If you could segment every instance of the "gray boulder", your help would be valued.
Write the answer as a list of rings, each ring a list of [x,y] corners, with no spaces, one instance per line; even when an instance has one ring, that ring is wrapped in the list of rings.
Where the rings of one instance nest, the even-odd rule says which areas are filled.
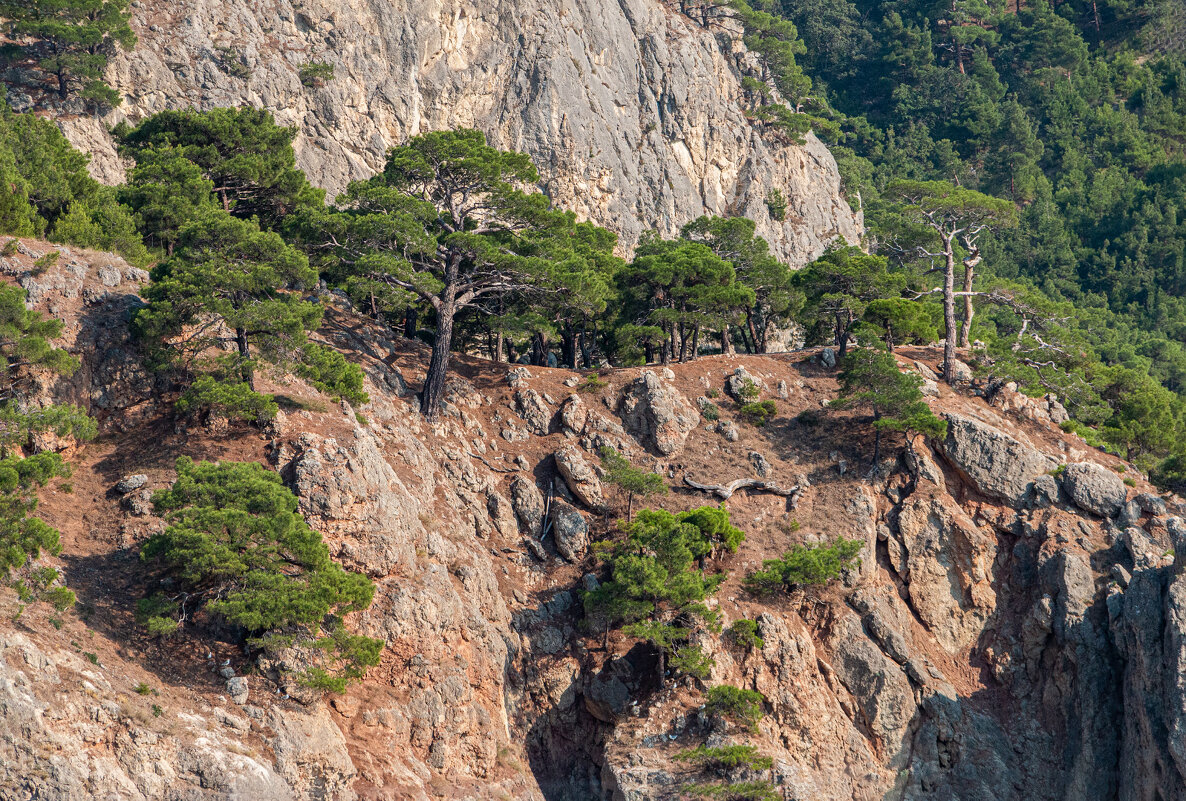
[[[557,553],[568,562],[576,562],[582,557],[588,545],[588,526],[584,518],[578,510],[564,501],[554,498],[551,507],[550,514]]]
[[[1084,462],[1068,465],[1062,476],[1062,485],[1073,502],[1082,509],[1099,516],[1109,518],[1114,517],[1125,504],[1127,497],[1127,490],[1121,478],[1114,472],[1096,463]]]
[[[590,509],[599,510],[604,507],[604,495],[602,486],[595,472],[576,447],[570,444],[559,449],[554,455],[557,468],[565,483],[575,498]]]
[[[994,427],[974,419],[948,412],[945,416],[948,422],[948,433],[941,450],[945,457],[958,472],[983,495],[1005,501],[1017,508],[1021,508],[1032,481],[1058,466],[1056,461]]]
[[[134,474],[123,477],[115,486],[115,490],[120,494],[125,495],[135,490],[142,489],[148,482],[148,476],[144,474]]]
[[[248,678],[239,676],[228,679],[226,683],[226,689],[233,702],[239,705],[246,704],[249,695]]]
[[[552,411],[540,394],[530,387],[516,390],[514,397],[518,414],[526,423],[528,430],[537,435],[544,436],[549,433]]]
[[[837,363],[837,358],[835,350],[829,347],[822,348],[820,355],[820,360],[824,367],[831,369],[835,367]]]
[[[531,481],[519,475],[511,484],[511,500],[513,509],[522,529],[534,539],[538,539],[542,530],[545,509],[542,495],[537,486]]]
[[[627,431],[660,455],[670,456],[682,450],[689,434],[701,419],[698,412],[679,391],[667,384],[653,372],[646,371],[629,385],[619,407],[619,413]]]
[[[725,388],[729,396],[737,400],[742,400],[742,392],[747,385],[752,383],[760,392],[764,388],[764,384],[761,379],[751,374],[743,367],[739,367],[726,379]]]

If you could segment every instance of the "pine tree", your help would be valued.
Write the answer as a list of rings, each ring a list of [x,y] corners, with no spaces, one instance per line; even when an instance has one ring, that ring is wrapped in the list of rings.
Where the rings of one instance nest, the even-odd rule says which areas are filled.
[[[365,575],[346,571],[332,560],[320,534],[310,528],[298,511],[298,500],[276,474],[255,463],[195,463],[183,456],[177,463],[178,478],[171,487],[153,495],[154,509],[169,523],[163,531],[150,537],[140,553],[144,561],[157,565],[170,580],[169,593],[158,592],[140,603],[140,620],[158,635],[175,630],[202,612],[244,629],[255,645],[269,650],[295,644],[314,646],[326,653],[327,663],[310,665],[305,679],[314,684],[342,690],[346,679],[361,677],[367,667],[377,664],[383,641],[347,633],[343,620],[346,614],[368,608],[376,587]]]
[[[56,78],[58,94],[64,100],[73,90],[80,90],[83,98],[108,106],[118,105],[121,99],[102,79],[111,51],[117,46],[127,50],[134,46],[136,37],[128,23],[127,0],[0,0],[0,25],[9,39],[17,42],[18,58],[32,58],[38,69]]]
[[[385,284],[417,298],[435,313],[436,333],[420,405],[425,418],[433,421],[441,409],[457,317],[466,310],[497,311],[500,299],[533,301],[552,293],[570,297],[596,282],[595,276],[611,256],[612,238],[593,235],[569,213],[553,210],[544,194],[526,191],[539,177],[528,156],[489,147],[482,132],[464,129],[423,134],[390,151],[384,171],[368,181],[352,183],[334,211],[307,214],[300,222],[301,235],[310,246],[329,251],[332,266],[328,274],[344,283],[354,278]]]
[[[982,259],[979,241],[984,232],[1015,225],[1017,220],[1017,209],[1012,203],[943,182],[909,181],[895,181],[887,189],[887,196],[902,202],[902,215],[923,235],[916,251],[920,258],[939,261],[945,282],[936,292],[941,292],[944,306],[945,360],[944,379],[950,384],[955,382],[955,355],[958,337],[960,347],[968,348],[974,311],[973,303],[975,271]],[[956,260],[961,254],[962,245],[963,289],[959,294],[965,300],[962,328],[956,325]]]
[[[722,328],[731,317],[751,307],[755,299],[754,291],[737,283],[735,269],[703,243],[683,240],[664,240],[651,231],[638,244],[633,261],[619,272],[616,281],[624,301],[623,310],[628,324],[659,327],[667,333],[661,356],[663,363],[675,359],[685,361],[696,356],[702,331]]]
[[[262,228],[276,229],[289,214],[302,209],[321,207],[324,201],[324,191],[310,186],[303,172],[296,168],[292,142],[298,130],[277,126],[270,111],[245,106],[238,108],[216,108],[208,111],[184,110],[158,112],[132,129],[122,122],[113,132],[123,155],[134,160],[138,168],[154,168],[143,173],[133,172],[132,182],[160,183],[163,179],[179,188],[179,194],[190,198],[195,189],[193,173],[175,164],[180,157],[195,164],[202,170],[202,177],[212,182],[214,196],[226,211],[242,219],[256,217]]]
[[[252,360],[258,356],[273,362],[296,361],[308,331],[320,324],[322,309],[316,304],[302,300],[298,294],[285,290],[295,284],[312,285],[318,279],[304,256],[273,232],[261,231],[254,221],[242,221],[213,208],[181,229],[175,254],[152,270],[153,282],[144,294],[149,303],[136,317],[136,325],[149,342],[169,360],[189,370],[201,366],[199,362],[224,345],[233,347],[239,359],[235,367],[244,382],[253,385]]]
[[[833,248],[794,275],[795,284],[807,296],[802,319],[818,331],[828,331],[842,358],[847,353],[854,329],[865,313],[868,304],[875,300],[900,296],[906,282],[903,274],[890,272],[886,257],[865,253],[857,247],[848,246]]]
[[[755,235],[755,221],[742,217],[725,218],[703,216],[683,226],[681,236],[686,239],[704,243],[719,257],[733,265],[737,282],[754,293],[754,304],[745,310],[745,322],[750,352],[767,353],[771,331],[778,327],[788,325],[803,306],[803,294],[793,286],[791,269],[771,254],[766,240]],[[722,331],[722,348],[725,353],[733,352],[727,321]]]
[[[829,404],[836,409],[868,408],[872,411],[875,436],[872,462],[874,471],[879,469],[881,439],[884,431],[913,431],[935,438],[941,438],[946,433],[946,423],[935,416],[923,399],[920,388],[922,380],[918,375],[902,373],[895,358],[890,354],[877,348],[857,348],[843,360],[841,367],[839,396]]]

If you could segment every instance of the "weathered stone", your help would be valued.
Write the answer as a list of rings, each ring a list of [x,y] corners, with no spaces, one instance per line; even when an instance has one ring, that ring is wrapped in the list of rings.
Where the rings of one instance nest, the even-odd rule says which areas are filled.
[[[575,498],[587,507],[594,510],[602,509],[605,503],[603,490],[597,475],[576,447],[572,445],[566,445],[553,454],[558,471]]]
[[[541,395],[532,388],[521,388],[515,391],[514,397],[518,414],[523,418],[529,431],[543,437],[549,433],[552,415],[552,411]]]
[[[248,679],[245,677],[239,676],[228,679],[226,683],[226,689],[233,702],[239,705],[243,705],[247,703],[249,694]]]
[[[645,371],[641,376],[629,384],[619,406],[619,413],[627,430],[640,441],[662,456],[670,456],[681,451],[689,434],[699,421],[699,414],[677,390],[665,383],[653,372]]]
[[[740,436],[739,430],[733,421],[729,420],[718,421],[714,428],[716,432],[720,434],[729,442],[735,442],[739,440]]]
[[[743,398],[742,392],[751,385],[759,392],[765,388],[762,380],[748,372],[744,366],[739,366],[734,372],[727,377],[725,384],[726,393],[736,400],[752,400]]]
[[[533,539],[538,539],[542,530],[545,508],[542,494],[535,483],[519,475],[513,481],[511,487],[511,498],[513,509],[523,531]]]
[[[771,465],[762,453],[755,451],[750,451],[749,456],[750,462],[758,476],[764,478],[770,475],[771,469]]]
[[[820,353],[820,359],[821,363],[825,368],[830,369],[836,368],[837,360],[836,351],[830,347],[824,347]]]
[[[570,562],[579,561],[588,546],[588,526],[583,516],[578,510],[562,500],[553,499],[550,511],[550,515],[556,550],[561,557]]]
[[[1114,517],[1121,509],[1127,499],[1127,489],[1122,480],[1114,471],[1092,462],[1082,462],[1068,465],[1061,476],[1062,485],[1073,502],[1080,508],[1093,514],[1107,518]]]
[[[269,109],[300,132],[294,144],[298,166],[333,197],[351,180],[364,179],[381,170],[388,148],[419,132],[467,126],[484,130],[495,147],[526,151],[540,168],[542,187],[558,206],[619,232],[624,247],[631,248],[642,232],[656,227],[670,238],[684,222],[705,213],[751,217],[776,254],[795,265],[805,263],[823,251],[835,235],[859,242],[862,218],[843,198],[834,158],[812,133],[801,146],[772,141],[747,120],[739,63],[754,60],[741,48],[739,25],[704,26],[698,18],[672,13],[655,0],[631,0],[623,6],[577,5],[562,7],[536,0],[519,0],[499,9],[447,0],[438,8],[400,0],[384,6],[303,4],[287,0],[263,7],[252,0],[196,0],[185,5],[183,16],[163,22],[161,0],[146,0],[132,10],[140,46],[114,53],[106,76],[124,102],[102,121],[80,107],[62,121],[70,141],[95,156],[92,169],[106,180],[119,183],[123,169],[106,129],[120,119],[139,120],[183,101],[197,108],[252,105]],[[312,88],[302,84],[298,51],[333,63],[334,78]],[[780,188],[791,205],[783,220],[773,219],[764,201],[772,188]],[[239,64],[233,72],[219,65],[229,57]]]
[[[974,419],[953,413],[947,413],[948,431],[941,451],[956,470],[983,495],[1005,501],[1017,507],[1021,506],[1033,480],[1057,466],[1056,459],[1043,454],[994,427]]]
[[[144,487],[148,482],[148,476],[144,474],[135,474],[123,477],[115,486],[115,490],[121,494],[125,494]]]
[[[562,431],[568,437],[579,437],[584,435],[589,415],[588,408],[579,396],[573,393],[566,398],[561,407],[559,415]]]

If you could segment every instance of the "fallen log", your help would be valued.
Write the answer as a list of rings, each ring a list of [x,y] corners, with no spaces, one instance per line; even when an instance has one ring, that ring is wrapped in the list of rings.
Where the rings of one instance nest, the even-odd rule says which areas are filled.
[[[752,478],[746,478],[738,479],[725,485],[702,484],[693,480],[685,474],[683,482],[694,489],[714,494],[724,500],[730,499],[734,493],[741,489],[750,489],[762,492],[767,492],[778,496],[795,498],[801,490],[797,485],[789,488],[781,488],[775,482]]]

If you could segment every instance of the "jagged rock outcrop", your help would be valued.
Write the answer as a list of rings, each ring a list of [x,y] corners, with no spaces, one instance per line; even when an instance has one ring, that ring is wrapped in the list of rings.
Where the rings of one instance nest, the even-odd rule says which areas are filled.
[[[573,496],[588,508],[596,511],[602,509],[605,504],[603,488],[597,475],[578,449],[572,445],[566,445],[554,454],[557,469]]]
[[[106,286],[87,254],[76,254],[77,285],[47,269],[37,306],[57,306],[84,366],[73,377],[37,385],[45,397],[78,398],[102,417],[104,438],[72,453],[74,492],[43,491],[38,512],[63,531],[63,554],[54,561],[92,615],[62,615],[0,586],[0,791],[5,799],[404,799],[664,799],[707,777],[673,756],[697,745],[753,744],[773,765],[753,774],[795,798],[1051,801],[1085,798],[1186,801],[1186,652],[1185,505],[1126,469],[1133,498],[1105,455],[1020,408],[997,415],[981,398],[944,392],[931,401],[953,424],[945,443],[914,437],[876,478],[837,466],[867,459],[867,443],[840,425],[735,426],[736,445],[698,422],[684,430],[676,411],[739,366],[786,390],[779,413],[789,421],[835,396],[835,378],[808,360],[713,356],[658,372],[615,370],[612,388],[588,396],[580,440],[558,427],[507,445],[498,433],[528,382],[542,398],[562,397],[571,373],[538,369],[509,383],[504,369],[459,356],[451,411],[431,426],[416,414],[405,391],[423,374],[424,348],[396,341],[370,321],[327,308],[326,342],[358,339],[371,399],[357,414],[291,377],[260,376],[289,406],[267,429],[186,430],[153,401],[136,400],[136,379],[100,392],[108,361],[129,365],[119,347],[88,349],[92,329],[117,344],[132,288]],[[383,661],[341,697],[324,698],[275,668],[301,669],[299,653],[256,658],[219,633],[188,631],[161,645],[134,628],[134,601],[146,588],[138,547],[165,521],[125,508],[124,499],[168,485],[175,455],[266,462],[279,472],[338,562],[371,575],[377,586],[374,605],[348,619],[354,629],[386,641]],[[757,623],[751,644],[704,629],[693,640],[713,661],[704,680],[660,672],[655,649],[586,617],[580,595],[611,578],[586,546],[611,530],[575,506],[554,455],[596,436],[614,439],[629,459],[662,475],[749,476],[760,461],[801,488],[794,498],[739,491],[725,503],[746,536],[737,553],[705,557],[725,581],[707,602],[726,627],[743,618]],[[758,598],[743,589],[744,574],[796,544],[828,542],[838,535],[862,542],[861,565],[828,584]],[[760,691],[765,715],[753,731],[704,712],[704,688],[719,683]],[[703,504],[700,494],[672,492],[659,502],[674,512]],[[18,280],[32,261],[23,252],[7,265]],[[1057,478],[1049,470],[1069,456],[1082,466]],[[629,431],[613,422],[601,407],[622,409]],[[934,363],[939,354],[919,347],[907,356]],[[679,446],[663,464],[657,442]],[[656,421],[675,427],[656,438]]]
[[[619,406],[619,413],[628,432],[663,456],[670,456],[679,452],[683,447],[688,435],[700,419],[700,415],[684,396],[649,369],[628,385]]]
[[[522,0],[493,4],[461,0],[348,4],[327,0],[284,0],[264,6],[249,0],[197,0],[180,5],[144,0],[131,7],[139,45],[114,59],[107,79],[125,98],[120,107],[101,121],[84,115],[62,118],[71,141],[95,155],[94,170],[110,181],[122,172],[104,128],[123,118],[135,120],[166,108],[253,105],[272,109],[281,124],[298,126],[297,164],[332,195],[381,169],[387,149],[422,131],[461,126],[481,128],[497,146],[529,152],[541,170],[543,188],[561,205],[620,232],[624,246],[632,246],[642,231],[655,227],[668,235],[701,213],[738,214],[754,218],[777,252],[797,265],[812,259],[837,235],[858,242],[862,220],[841,197],[836,162],[812,134],[801,147],[770,144],[745,117],[739,63],[746,61],[736,24],[707,28],[657,0],[626,0],[616,4]],[[333,63],[335,77],[317,86],[303,86],[299,69],[308,62]],[[771,218],[764,199],[777,187],[790,204],[782,222]]]

